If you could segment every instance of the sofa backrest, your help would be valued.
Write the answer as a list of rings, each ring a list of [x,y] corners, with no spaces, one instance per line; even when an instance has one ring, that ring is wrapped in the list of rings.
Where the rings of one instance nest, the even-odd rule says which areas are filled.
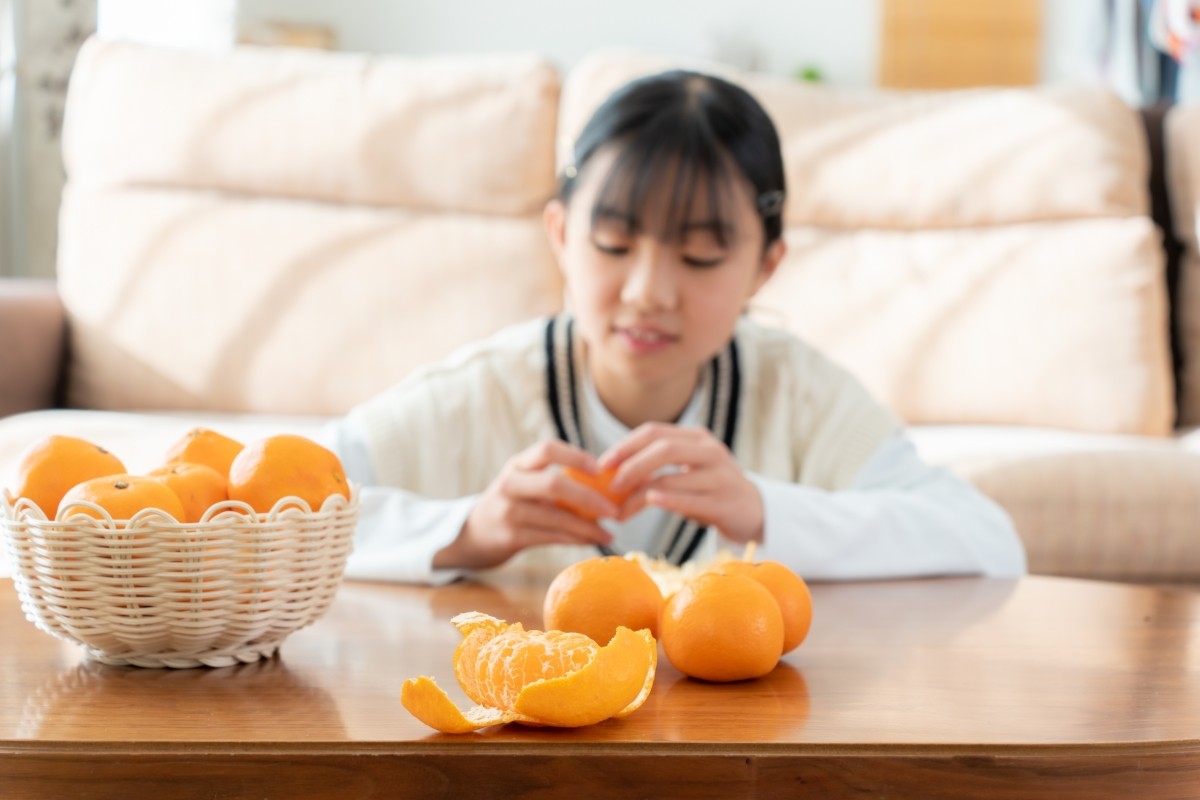
[[[847,365],[902,417],[913,423],[1016,423],[1118,433],[1169,434],[1174,408],[1161,241],[1149,215],[1146,148],[1139,115],[1110,93],[1088,89],[990,89],[938,92],[840,91],[698,64],[700,69],[725,73],[760,98],[781,131],[789,189],[785,220],[789,256],[756,300],[754,313],[792,329]],[[629,79],[681,64],[652,55],[613,51],[597,54],[575,67],[564,85],[559,137],[559,160],[593,108],[615,88]]]
[[[627,79],[680,64],[657,56],[617,51],[599,53],[573,68],[564,86],[552,65],[534,55],[405,58],[248,48],[216,57],[93,40],[81,52],[69,91],[63,143],[68,176],[60,223],[59,281],[70,324],[69,404],[83,407],[339,413],[457,346],[501,327],[561,307],[561,283],[539,221],[542,205],[554,190],[556,144],[560,160],[595,104]],[[751,310],[813,341],[860,376],[880,398],[909,422],[1029,424],[1118,433],[1168,434],[1174,418],[1162,246],[1149,214],[1146,145],[1137,113],[1111,94],[1089,89],[992,89],[946,92],[845,92],[761,76],[729,73],[761,99],[781,130],[790,187],[785,230],[791,253]]]
[[[559,308],[562,286],[543,233],[540,210],[554,188],[553,149],[560,83],[555,67],[535,56],[400,58],[247,47],[218,56],[91,40],[83,47],[69,86],[63,152],[68,175],[60,220],[59,285],[68,315],[71,353],[67,403],[79,407],[340,413],[399,379],[413,368],[502,326]]]
[[[1182,246],[1176,295],[1178,345],[1180,350],[1179,423],[1185,426],[1200,426],[1200,105],[1184,105],[1170,109],[1164,120],[1164,163],[1173,217],[1173,232]]]

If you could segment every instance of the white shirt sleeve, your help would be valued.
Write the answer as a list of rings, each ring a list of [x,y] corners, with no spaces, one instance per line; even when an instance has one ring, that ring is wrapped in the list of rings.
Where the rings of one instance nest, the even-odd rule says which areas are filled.
[[[322,443],[338,454],[349,479],[360,487],[360,514],[355,533],[354,548],[347,561],[345,577],[355,579],[432,584],[445,584],[461,576],[465,571],[454,569],[433,569],[432,562],[435,554],[455,539],[476,501],[475,495],[447,500],[433,500],[401,489],[374,485],[374,472],[362,433],[356,429],[353,419],[348,417],[331,423],[321,433]]]
[[[948,470],[923,463],[909,439],[901,434],[886,441],[862,467],[847,490],[829,491],[750,474],[762,497],[764,512],[764,537],[758,558],[783,562],[808,579],[862,579],[962,574],[979,574],[996,577],[1018,577],[1026,572],[1024,549],[1008,515],[994,502]]]

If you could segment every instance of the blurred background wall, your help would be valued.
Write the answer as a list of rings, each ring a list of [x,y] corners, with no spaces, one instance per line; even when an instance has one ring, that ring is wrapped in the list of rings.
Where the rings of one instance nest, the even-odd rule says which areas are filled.
[[[847,88],[1096,83],[1107,85],[1135,106],[1168,98],[1200,102],[1200,58],[1185,52],[1179,63],[1153,47],[1151,34],[1156,6],[1190,0],[737,0],[576,0],[448,0],[436,3],[413,0],[0,0],[0,275],[53,276],[57,209],[63,178],[59,148],[63,100],[75,52],[91,33],[182,48],[218,50],[240,43],[303,46],[376,53],[421,54],[524,50],[542,53],[565,70],[596,48],[622,46],[728,63],[736,67]]]

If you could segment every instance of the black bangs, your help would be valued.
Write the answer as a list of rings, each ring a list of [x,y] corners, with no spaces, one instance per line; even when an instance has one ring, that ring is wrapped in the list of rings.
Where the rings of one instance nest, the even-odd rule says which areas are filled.
[[[613,143],[617,154],[596,196],[592,211],[592,226],[602,220],[611,220],[626,225],[632,233],[648,232],[664,241],[681,241],[688,231],[697,228],[711,230],[723,248],[735,234],[733,223],[727,216],[735,175],[719,143],[705,125],[675,117],[664,116],[649,121],[648,125]],[[659,230],[648,231],[650,225],[656,226]]]
[[[618,89],[597,109],[582,130],[561,175],[558,197],[569,204],[580,174],[598,151],[616,152],[608,175],[604,176],[592,212],[593,225],[602,218],[626,223],[632,231],[646,231],[650,225],[659,228],[649,232],[670,242],[698,224],[710,228],[723,246],[735,235],[731,214],[738,183],[743,177],[749,183],[764,230],[764,246],[782,237],[782,210],[786,189],[781,149],[775,126],[760,104],[746,90],[718,77],[680,69],[635,80]]]

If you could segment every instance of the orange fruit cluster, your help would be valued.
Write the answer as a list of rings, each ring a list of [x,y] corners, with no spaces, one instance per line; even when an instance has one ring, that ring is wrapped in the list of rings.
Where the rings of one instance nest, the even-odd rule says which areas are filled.
[[[657,645],[648,630],[635,631],[621,627],[604,647],[586,636],[574,632],[525,630],[520,623],[511,624],[480,612],[466,612],[451,620],[464,637],[454,653],[454,672],[461,689],[477,705],[465,712],[459,709],[430,676],[407,679],[401,689],[401,703],[413,715],[431,727],[446,733],[465,733],[489,726],[511,722],[560,727],[578,727],[629,715],[643,704],[652,689],[657,662]]]
[[[307,438],[289,434],[270,436],[247,446],[219,432],[205,428],[193,428],[167,450],[162,464],[144,475],[130,475],[122,461],[100,446],[78,437],[51,435],[29,445],[19,461],[15,484],[8,492],[11,499],[28,498],[51,520],[62,511],[100,516],[81,502],[91,503],[106,511],[113,520],[125,522],[144,509],[158,509],[180,522],[197,523],[211,507],[227,500],[243,501],[258,513],[267,513],[283,497],[298,496],[318,511],[327,497],[337,493],[349,499],[349,487],[337,455]]]
[[[658,581],[647,572],[651,565],[631,558],[598,557],[570,565],[553,580],[544,599],[544,625],[601,637],[617,627],[643,626],[654,630],[669,662],[687,676],[720,683],[757,678],[772,672],[782,656],[798,647],[806,637],[812,621],[811,597],[806,582],[781,562],[719,561],[689,577],[678,571],[661,585],[673,586],[665,600]]]

